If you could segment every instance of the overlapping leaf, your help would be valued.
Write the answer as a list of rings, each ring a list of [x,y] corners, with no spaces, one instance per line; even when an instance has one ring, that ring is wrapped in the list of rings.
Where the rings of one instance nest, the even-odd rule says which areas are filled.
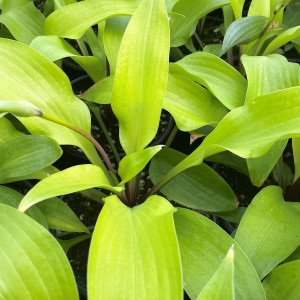
[[[59,300],[72,299],[79,299],[76,285],[72,270],[66,257],[62,249],[48,231],[30,218],[16,209],[4,204],[0,204],[0,225],[1,229],[0,234],[1,244],[0,259],[1,263],[0,274],[0,298],[5,299],[22,299],[26,300],[37,299],[55,299]]]
[[[253,200],[247,209],[238,228],[235,239],[247,255],[255,267],[260,278],[264,277],[279,263],[292,253],[300,244],[300,223],[299,219],[300,207],[299,203],[294,203],[284,202],[281,187],[270,186],[261,191]]]
[[[266,299],[261,283],[255,270],[251,263],[245,254],[234,240],[217,225],[205,217],[195,212],[186,209],[178,208],[178,210],[174,215],[175,223],[180,249],[183,272],[185,290],[192,300],[196,300],[200,292],[207,284],[218,268],[222,260],[226,255],[229,248],[234,244],[234,250],[235,254],[234,261],[234,283],[235,299]]]
[[[178,13],[170,16],[171,43],[171,47],[177,47],[185,44],[190,36],[192,31],[192,28],[197,21],[212,11],[225,5],[229,3],[228,0],[204,0],[200,1],[196,0],[181,0],[176,3],[172,9],[172,12]]]
[[[209,53],[202,52],[198,52],[187,56],[182,59],[175,64],[171,64],[170,69],[171,73],[176,73],[190,78],[209,89],[217,98],[221,102],[229,109],[233,109],[244,104],[247,87],[247,82],[239,72],[221,59],[216,56]]]
[[[263,282],[263,285],[268,299],[277,300],[285,299],[286,300],[296,300],[299,298],[300,290],[300,271],[299,273],[300,265],[300,259],[292,262],[281,265],[276,268],[267,276]]]
[[[56,61],[66,57],[70,57],[82,67],[89,75],[95,82],[105,77],[106,71],[102,64],[97,57],[93,56],[81,56],[79,52],[75,49],[67,42],[63,39],[56,36],[39,36],[32,41],[30,45],[33,48],[43,54],[47,57],[52,61]]]
[[[77,166],[71,167],[62,171],[49,176],[44,179],[34,186],[26,195],[21,202],[19,206],[19,211],[24,211],[33,205],[47,199],[60,195],[68,194],[91,188],[96,187],[101,187],[105,189],[117,192],[124,190],[120,187],[112,187],[109,182],[102,169],[97,166],[91,165],[79,165]]]
[[[48,17],[45,21],[45,33],[49,35],[55,35],[75,39],[81,38],[89,27],[98,23],[101,21],[111,17],[123,15],[132,15],[138,7],[140,0],[90,0],[88,1],[79,2],[65,6],[57,10]]]
[[[170,42],[169,39],[169,27],[167,11],[163,0],[144,0],[140,5],[131,19],[128,25],[122,41],[119,53],[111,101],[112,108],[119,122],[120,134],[120,141],[126,153],[129,154],[144,149],[152,140],[156,134],[158,128],[163,101],[167,84]]]
[[[164,187],[160,191],[169,198],[185,206],[201,210],[214,212],[219,211],[230,211],[236,209],[236,197],[228,184],[212,169],[206,165],[204,164],[185,171],[177,176]],[[155,184],[170,170],[186,157],[185,155],[172,149],[168,148],[164,149],[153,158],[150,168],[150,177],[154,184]]]
[[[46,167],[47,167],[57,160],[62,154],[62,150],[55,141],[44,136],[21,136],[0,144],[0,183],[10,178],[22,176],[41,170]]]
[[[32,103],[39,108],[45,113],[52,115],[69,122],[90,133],[90,123],[89,110],[85,104],[74,96],[70,83],[66,75],[54,64],[44,56],[33,49],[20,43],[10,40],[0,39],[0,77],[1,81],[0,92],[0,100],[15,100],[20,99],[20,94],[22,99]],[[94,163],[98,164],[102,163],[92,144],[77,133],[61,126],[39,118],[19,118],[22,122],[31,133],[36,134],[43,134],[51,137],[61,144],[72,144],[81,147],[87,155]]]
[[[45,18],[34,5],[33,1],[27,0],[23,1],[17,0],[11,1],[5,1],[2,7],[0,18],[0,23],[3,23],[9,30],[16,40],[26,44],[30,44],[33,39],[38,36],[43,35],[43,25]]]
[[[107,197],[104,207],[97,222],[92,241],[88,265],[88,293],[90,298],[94,300],[107,299],[126,299],[130,300],[141,299],[182,299],[182,278],[178,244],[174,226],[173,215],[174,209],[167,199],[157,196],[151,196],[147,201],[140,205],[132,208],[127,207],[115,196]]]

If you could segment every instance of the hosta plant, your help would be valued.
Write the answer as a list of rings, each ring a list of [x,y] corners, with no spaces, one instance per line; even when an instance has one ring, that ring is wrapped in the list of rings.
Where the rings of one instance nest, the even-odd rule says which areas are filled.
[[[47,1],[51,13],[47,18],[38,12],[31,1],[3,1],[0,19],[11,37],[0,39],[0,250],[0,299],[79,299],[73,273],[65,253],[75,244],[91,237],[87,281],[88,299],[183,299],[183,290],[193,299],[296,299],[300,292],[299,280],[300,208],[297,190],[300,174],[299,156],[300,118],[300,67],[275,51],[299,35],[295,26],[280,33],[285,8],[292,1],[252,1],[247,17],[242,18],[243,1],[209,1],[119,0],[54,1],[54,5]],[[195,23],[217,8],[223,8],[226,33],[222,45],[206,48],[214,51],[195,51],[170,64],[170,52],[182,54],[182,44],[191,50],[191,36],[197,36],[199,32]],[[99,105],[110,105],[118,121],[120,143],[126,155],[119,161],[113,162],[99,142],[91,134],[91,111],[99,110]],[[96,83],[79,98],[74,95],[69,79],[60,67],[58,60],[74,52],[64,38],[77,39],[84,50],[86,40],[92,53],[88,56],[73,54]],[[263,186],[246,210],[241,208],[233,190],[219,174],[204,160],[225,164],[247,175],[255,186]],[[95,226],[87,228],[58,196],[77,192],[104,204]],[[60,170],[52,165],[63,155],[61,145],[73,145],[81,148],[90,162]],[[177,129],[204,137],[202,142],[189,156],[169,147]],[[149,146],[157,132],[162,109],[168,110],[177,124],[165,145]],[[239,225],[231,236],[206,216],[218,216]],[[33,179],[38,182],[24,195],[8,187],[8,183]],[[290,137],[293,141],[294,172],[283,163],[282,155]],[[239,45],[240,61],[239,72],[231,64],[231,50]],[[61,239],[49,232],[49,228],[69,233],[82,232],[71,239]],[[140,190],[142,173],[148,172],[153,185]],[[28,11],[30,15],[26,32],[18,27],[25,21],[20,17]],[[227,52],[228,63],[219,58]],[[91,26],[98,24],[97,36]]]

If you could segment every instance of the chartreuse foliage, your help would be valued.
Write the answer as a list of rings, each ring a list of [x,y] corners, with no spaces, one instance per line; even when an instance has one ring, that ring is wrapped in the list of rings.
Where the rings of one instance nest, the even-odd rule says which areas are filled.
[[[293,17],[283,19],[288,0],[251,1],[247,17],[241,17],[245,0],[88,0],[84,1],[62,0],[47,1],[47,6],[42,15],[30,0],[2,0],[0,33],[16,40],[0,39],[0,184],[28,179],[40,180],[24,196],[5,186],[0,187],[0,299],[78,299],[75,280],[65,254],[73,245],[90,237],[89,230],[58,196],[78,192],[104,204],[93,232],[88,264],[88,300],[108,299],[182,299],[184,289],[192,299],[296,299],[300,293],[299,280],[299,203],[286,202],[288,192],[276,186],[267,186],[255,197],[248,208],[240,207],[232,187],[212,168],[203,163],[204,159],[228,165],[249,176],[253,184],[260,186],[268,179],[280,182],[284,168],[278,163],[274,179],[269,176],[286,146],[288,138],[293,138],[293,152],[295,168],[294,185],[299,181],[300,93],[300,73],[298,65],[290,63],[281,55],[271,53],[300,36],[299,22]],[[96,116],[97,104],[110,104],[119,124],[121,145],[126,155],[114,166],[102,147],[91,135],[91,117],[88,105],[74,95],[68,78],[58,66],[64,57],[72,57],[97,83],[80,97],[94,104],[89,108]],[[162,109],[167,110],[174,118],[176,125],[166,145],[170,145],[176,130],[192,131],[205,137],[201,145],[189,156],[168,148],[162,150],[162,145],[147,147],[156,135]],[[222,6],[224,15],[224,44],[209,45],[204,53],[200,34],[205,26],[205,15]],[[61,171],[51,165],[63,154],[59,145],[74,145],[81,148],[92,164],[73,166]],[[239,225],[231,237],[217,225],[198,212],[208,215],[215,214]],[[64,231],[61,235],[77,232],[85,233],[66,240],[56,234],[53,238],[47,228]],[[241,63],[238,70],[233,67],[232,47],[239,47]],[[148,172],[155,187],[142,189],[140,177]],[[80,53],[63,38],[77,39]],[[169,63],[170,45],[172,56],[175,52],[176,63]],[[218,57],[227,52],[228,63]],[[93,146],[99,151],[109,170],[104,165]],[[187,208],[174,208],[169,201],[178,204]],[[90,188],[100,188],[109,192],[104,193]],[[194,53],[185,56],[186,49]],[[158,192],[166,198],[154,194]]]
[[[75,281],[70,265],[62,249],[49,232],[30,218],[14,208],[4,204],[0,204],[0,226],[1,249],[0,256],[1,260],[0,277],[0,294],[2,299],[67,299],[79,299]]]
[[[119,299],[136,299],[137,294],[139,299],[182,299],[182,279],[178,244],[173,221],[173,206],[165,199],[158,196],[152,196],[145,203],[130,209],[120,201],[117,196],[111,196],[106,199],[104,207],[97,222],[92,241],[88,265],[88,292],[90,299],[113,299],[117,294]]]

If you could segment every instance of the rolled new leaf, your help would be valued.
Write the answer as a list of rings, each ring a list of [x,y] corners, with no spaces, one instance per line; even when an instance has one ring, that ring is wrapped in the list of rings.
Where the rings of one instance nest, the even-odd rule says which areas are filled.
[[[18,116],[23,117],[29,117],[40,116],[42,115],[42,111],[34,105],[31,103],[26,101],[20,100],[4,100],[0,101],[0,112],[9,112]]]

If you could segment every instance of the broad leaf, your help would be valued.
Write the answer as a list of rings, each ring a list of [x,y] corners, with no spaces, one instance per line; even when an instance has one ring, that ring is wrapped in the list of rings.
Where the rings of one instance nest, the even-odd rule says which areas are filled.
[[[33,39],[38,36],[43,35],[43,24],[45,19],[42,13],[34,6],[33,1],[28,0],[24,1],[16,0],[11,1],[5,1],[3,5],[2,10],[0,17],[0,23],[3,23],[9,30],[16,40],[26,44],[30,44]]]
[[[274,186],[269,186],[261,191],[252,201],[248,207],[241,221],[236,234],[235,239],[247,255],[255,267],[260,278],[264,277],[279,263],[291,254],[300,244],[300,222],[299,218],[300,212],[300,204],[296,203],[284,202],[281,188]]]
[[[48,35],[55,35],[75,39],[81,38],[88,28],[100,22],[101,21],[111,17],[123,15],[132,15],[138,7],[140,0],[89,0],[68,5],[57,10],[48,17],[45,21],[45,33]]]
[[[18,208],[19,204],[21,201],[23,197],[23,195],[16,191],[12,189],[5,186],[0,186],[0,203],[5,204],[11,206],[15,208]],[[45,217],[38,207],[32,207],[26,211],[26,214],[39,223],[47,229],[48,229],[48,225],[47,221]]]
[[[282,56],[275,54],[264,57],[258,57],[243,55],[242,57],[242,61],[246,71],[248,80],[248,87],[246,99],[246,103],[250,103],[254,99],[259,96],[271,93],[280,90],[300,85],[300,69],[298,64],[290,63]],[[270,150],[266,154],[261,157],[247,160],[250,176],[252,183],[258,186],[261,186],[271,172],[282,153],[286,145],[287,141],[280,141],[272,146]]]
[[[177,176],[165,186],[160,191],[169,198],[185,206],[201,210],[214,212],[219,211],[230,211],[235,209],[237,201],[235,196],[229,185],[212,169],[204,164],[185,171]],[[170,170],[186,157],[185,155],[172,149],[166,148],[154,157],[150,166],[150,177],[154,184],[155,184]]]
[[[191,154],[167,174],[156,189],[158,189],[179,173],[190,167],[201,164],[204,158],[223,151],[228,150],[239,156],[246,158],[253,158],[258,157],[266,153],[276,141],[290,137],[300,137],[300,121],[299,117],[300,111],[300,87],[294,87],[259,97],[254,100],[254,102],[234,110],[225,116],[212,133],[208,135],[202,144]]]
[[[0,224],[1,228],[0,235],[1,244],[0,259],[1,263],[0,274],[0,283],[1,287],[0,294],[0,298],[5,299],[20,299],[24,300],[39,299],[55,299],[59,300],[72,299],[79,299],[75,281],[70,265],[62,249],[49,232],[30,218],[20,212],[16,209],[0,203]]]
[[[185,44],[190,36],[192,32],[192,28],[197,21],[212,11],[225,5],[229,3],[228,0],[204,0],[200,1],[196,0],[181,0],[176,3],[172,9],[172,12],[178,13],[170,16],[171,43],[171,47],[177,47]]]
[[[33,48],[43,54],[47,57],[52,61],[56,61],[66,57],[70,57],[82,67],[89,75],[95,82],[101,79],[106,76],[106,71],[103,67],[99,59],[94,56],[81,56],[79,52],[73,48],[70,44],[63,39],[56,36],[39,36],[32,41],[30,45]]]
[[[88,297],[94,300],[103,299],[124,299],[129,300],[142,299],[182,299],[182,280],[180,259],[177,239],[174,226],[173,215],[174,209],[167,199],[157,196],[152,196],[143,204],[130,208],[126,206],[115,196],[111,196],[106,199],[104,208],[101,212],[92,238],[88,266]]]
[[[62,231],[75,232],[85,232],[89,234],[90,232],[87,227],[83,224],[71,209],[68,205],[61,200],[57,198],[52,198],[41,202],[36,205],[44,215],[50,228]],[[31,207],[34,208],[35,206]]]
[[[20,204],[19,209],[20,211],[24,211],[33,205],[44,200],[60,195],[68,194],[80,191],[87,189],[96,187],[100,187],[111,191],[118,192],[124,189],[120,187],[112,187],[109,182],[102,169],[97,166],[91,165],[79,165],[77,166],[71,167],[62,171],[49,176],[38,183],[27,193]]]
[[[106,20],[104,34],[103,38],[105,50],[110,66],[110,74],[114,74],[115,73],[118,55],[122,39],[126,28],[130,19],[129,17],[124,16],[120,17],[117,17]]]
[[[21,136],[0,144],[0,183],[10,178],[27,175],[40,170],[50,165],[58,159],[62,155],[62,151],[56,142],[49,138],[44,136]]]
[[[296,2],[285,11],[283,15],[283,25],[290,28],[290,27],[294,27],[298,25],[300,25],[300,1]]]
[[[174,74],[169,74],[167,88],[163,104],[163,108],[171,113],[175,120],[176,124],[181,131],[188,131],[196,129],[206,125],[215,125],[227,114],[227,110],[220,102],[216,100],[210,92],[188,78]]]
[[[235,255],[234,262],[234,283],[235,299],[266,299],[264,293],[261,283],[254,268],[249,260],[236,242],[217,225],[205,217],[195,212],[186,209],[178,208],[178,210],[174,215],[175,223],[180,249],[183,272],[184,284],[186,291],[192,300],[196,299],[201,291],[207,284],[218,268],[222,260],[226,255],[229,248],[234,244]]]
[[[279,48],[287,43],[300,36],[300,26],[295,26],[297,27],[293,27],[284,31],[280,34],[273,40],[270,43],[265,50],[263,54],[263,55],[267,55],[272,53]]]
[[[212,277],[200,293],[196,300],[224,300],[222,299],[231,300],[235,300],[234,285],[234,249],[232,246],[229,250],[226,256],[223,260],[218,268]]]
[[[158,128],[163,101],[167,84],[169,59],[169,29],[168,16],[166,10],[164,0],[144,0],[140,5],[131,19],[128,25],[122,41],[119,53],[111,101],[112,108],[119,122],[120,132],[120,141],[126,153],[129,154],[144,149],[152,140],[156,134]]]
[[[242,45],[247,44],[257,39],[263,31],[268,23],[269,22],[268,18],[261,16],[251,16],[237,20],[230,25],[227,30],[224,39],[222,48],[222,52],[224,53],[234,46],[237,45]]]
[[[221,102],[229,109],[233,109],[244,104],[247,87],[247,82],[243,76],[232,67],[221,59],[211,54],[203,52],[199,52],[186,56],[175,64],[171,64],[171,73],[176,73],[190,78],[209,89],[218,99]]]
[[[0,77],[1,81],[0,90],[0,100],[19,100],[21,95],[22,99],[35,105],[45,113],[57,117],[74,125],[90,133],[90,114],[86,105],[80,100],[74,96],[69,80],[62,70],[60,69],[43,55],[31,48],[18,42],[4,39],[0,39]],[[103,165],[96,151],[91,143],[74,131],[40,118],[19,118],[28,130],[34,134],[41,134],[46,135],[54,139],[60,144],[72,144],[80,147],[95,164]]]
[[[229,0],[230,3],[232,7],[232,9],[234,13],[235,18],[236,20],[242,18],[242,13],[245,0]]]
[[[144,169],[144,168],[155,154],[156,154],[162,149],[162,145],[157,145],[159,146],[153,146],[125,156],[120,162],[119,166],[118,173],[121,176],[122,180],[120,184],[123,184],[127,182],[133,178]]]
[[[247,104],[253,101],[256,97],[264,95],[280,90],[300,85],[300,68],[298,64],[288,62],[285,57],[277,54],[273,54],[266,56],[253,56],[243,55],[241,59],[247,74],[248,83],[248,87],[245,104]]]
[[[188,131],[193,130],[208,124],[215,125],[226,115],[227,109],[218,101],[214,97],[210,92],[203,88],[198,84],[187,78],[176,74],[169,74],[167,88],[163,104],[163,108],[171,113],[179,129],[183,131]],[[89,89],[87,93],[82,95],[81,98],[93,102],[101,104],[109,104],[111,100],[111,95],[114,81],[114,77],[110,76],[100,81]]]
[[[286,263],[277,267],[267,276],[263,282],[263,286],[268,299],[275,300],[283,300],[281,299],[290,300],[295,300],[299,299],[300,291],[300,259],[292,262]]]

